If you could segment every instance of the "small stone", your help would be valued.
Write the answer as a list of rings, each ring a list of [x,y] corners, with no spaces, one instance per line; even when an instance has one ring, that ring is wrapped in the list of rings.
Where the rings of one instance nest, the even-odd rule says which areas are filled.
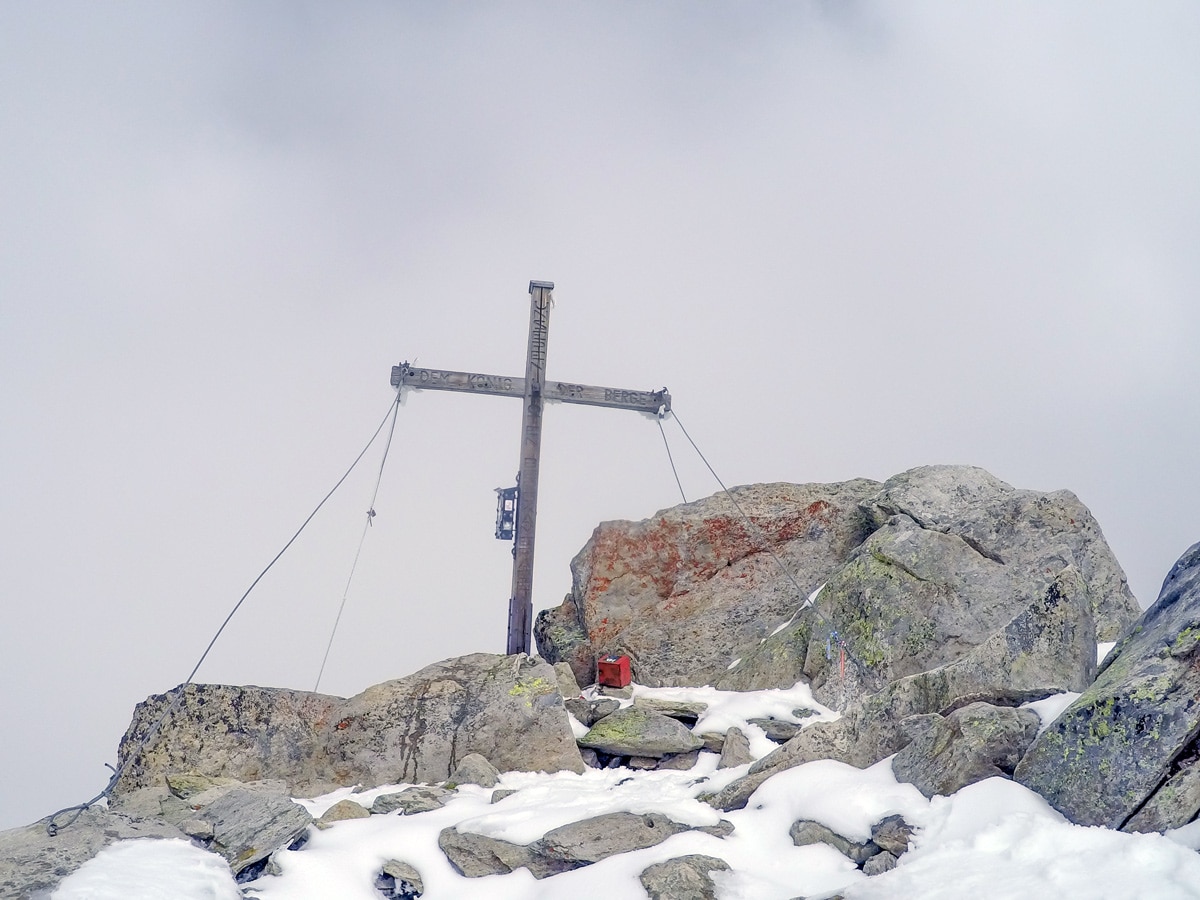
[[[637,770],[652,770],[658,767],[660,760],[659,758],[651,757],[634,756],[629,759],[628,767]]]
[[[590,702],[592,720],[592,724],[618,711],[621,707],[620,702],[610,697],[602,697]]]
[[[716,825],[710,826],[703,826],[695,828],[696,831],[720,838],[725,838],[734,832],[735,828],[730,821],[722,819]]]
[[[557,678],[558,689],[564,700],[581,697],[581,690],[572,669],[567,662],[556,662],[553,667]]]
[[[600,762],[599,757],[596,751],[589,748],[581,748],[581,756],[585,764],[592,768],[603,768]]]
[[[717,732],[707,732],[702,734],[698,735],[703,742],[703,749],[710,752],[721,753],[726,739],[726,734]]]
[[[196,840],[203,842],[211,841],[214,835],[213,827],[212,823],[205,820],[192,818],[181,822],[178,826],[180,830],[187,836]]]
[[[424,893],[423,881],[418,871],[408,863],[396,860],[390,860],[384,864],[380,873],[376,876],[375,887],[388,900],[415,900]]]
[[[785,743],[797,735],[803,727],[799,724],[768,717],[769,718],[753,718],[747,720],[749,724],[755,725],[762,729],[767,738],[776,743]]]
[[[479,754],[473,752],[463,758],[448,779],[448,783],[453,785],[466,784],[472,784],[487,788],[495,787],[499,779],[499,773],[486,758]]]
[[[864,862],[862,866],[863,873],[868,876],[873,876],[888,871],[895,868],[897,864],[897,857],[887,851],[883,851],[871,857]]]
[[[856,842],[839,834],[821,823],[804,819],[794,822],[789,832],[795,846],[806,846],[817,843],[824,843],[833,847],[855,863],[861,865],[871,857],[881,852],[881,848],[872,841]]]
[[[495,804],[512,795],[517,793],[517,790],[513,789],[497,789],[492,792],[490,803]]]
[[[738,727],[731,727],[725,735],[720,760],[718,764],[718,769],[729,768],[752,763],[754,758],[750,750],[748,738]]]
[[[593,703],[580,697],[573,697],[565,700],[564,704],[569,714],[586,727],[591,727],[594,721],[593,710]]]
[[[686,771],[691,769],[695,765],[699,758],[700,749],[688,752],[670,755],[663,757],[656,768],[660,770],[673,770]]]
[[[899,815],[891,815],[872,826],[871,839],[884,850],[898,857],[908,850],[913,828]]]
[[[324,830],[331,827],[335,822],[353,819],[369,818],[372,813],[360,804],[350,799],[345,799],[333,805],[319,818],[314,823],[317,828]]]
[[[532,854],[529,849],[521,845],[473,833],[461,833],[451,825],[441,831],[438,838],[438,844],[453,868],[461,875],[468,878],[474,878],[497,874],[506,874],[520,867],[530,865]]]
[[[628,812],[616,812],[561,826],[550,831],[530,847],[537,855],[559,861],[573,868],[596,862],[614,855],[654,846],[681,832],[689,830],[688,826],[675,822],[662,813],[648,813],[640,815]]]

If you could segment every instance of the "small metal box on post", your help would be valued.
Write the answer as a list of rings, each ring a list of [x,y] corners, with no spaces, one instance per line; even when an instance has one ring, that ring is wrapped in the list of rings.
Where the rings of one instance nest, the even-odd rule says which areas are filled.
[[[598,660],[597,667],[597,681],[600,686],[615,688],[624,688],[629,686],[632,682],[630,659],[625,655],[609,655]]]
[[[496,488],[497,497],[497,516],[495,537],[500,540],[513,541],[516,524],[517,498],[518,488],[514,486],[509,488]]]

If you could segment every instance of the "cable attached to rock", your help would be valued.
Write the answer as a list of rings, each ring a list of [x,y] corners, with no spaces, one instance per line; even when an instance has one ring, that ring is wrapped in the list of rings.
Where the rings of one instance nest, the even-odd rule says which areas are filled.
[[[60,809],[48,818],[46,829],[51,838],[63,829],[71,826],[89,808],[110,795],[129,764],[140,754],[168,718],[182,703],[185,688],[192,683],[198,671],[218,639],[253,589],[296,540],[319,511],[349,476],[378,437],[389,417],[393,416],[393,430],[395,421],[394,413],[400,402],[399,392],[390,405],[388,411],[367,443],[337,482],[316,506],[288,541],[253,581],[230,611],[212,638],[185,681],[176,688],[177,694],[154,724],[141,738],[133,749],[117,767],[106,764],[113,773],[103,791],[84,803]],[[75,813],[66,821],[60,824],[57,818],[69,813]]]

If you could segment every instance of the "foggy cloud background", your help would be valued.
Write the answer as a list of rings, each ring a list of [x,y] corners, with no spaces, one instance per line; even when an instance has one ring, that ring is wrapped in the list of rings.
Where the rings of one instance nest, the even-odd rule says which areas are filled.
[[[354,458],[389,407],[393,363],[523,375],[530,279],[556,282],[547,367],[550,378],[642,390],[670,387],[681,419],[727,484],[884,478],[919,464],[968,462],[1024,489],[1073,489],[1096,515],[1143,605],[1151,603],[1169,566],[1199,536],[1194,525],[1200,275],[1200,9],[1185,3],[413,4],[4,4],[0,3],[0,325],[3,625],[0,629],[0,828],[24,824],[98,792],[135,703],[182,682],[230,607]],[[493,536],[494,487],[511,484],[518,464],[519,402],[424,392],[402,407],[372,526],[320,689],[345,696],[453,654],[503,650],[511,555]],[[570,587],[569,561],[601,519],[640,518],[680,501],[655,424],[632,413],[557,405],[546,411],[534,607],[555,606]],[[312,689],[359,536],[383,448],[380,443],[256,591],[198,674],[198,680]],[[718,490],[671,423],[665,423],[690,500]]]

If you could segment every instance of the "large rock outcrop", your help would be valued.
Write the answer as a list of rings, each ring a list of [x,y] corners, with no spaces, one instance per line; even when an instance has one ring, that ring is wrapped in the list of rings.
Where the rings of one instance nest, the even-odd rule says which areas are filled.
[[[1079,573],[1092,624],[1079,643],[1113,639],[1138,616],[1138,606],[1092,515],[1072,493],[1017,490],[983,470],[964,466],[927,466],[902,473],[881,484],[862,480],[832,485],[764,485],[733,489],[739,505],[759,527],[751,530],[724,495],[667,510],[644,522],[603,523],[573,562],[573,591],[561,607],[541,613],[535,633],[547,659],[569,661],[583,680],[598,653],[621,651],[631,655],[636,681],[650,685],[714,683],[725,689],[753,690],[810,681],[819,700],[842,708],[900,678],[941,667],[964,657],[1040,599],[1066,568]],[[804,608],[797,585],[805,592],[824,586],[814,603]],[[785,563],[797,584],[782,573],[774,555]]]
[[[733,655],[749,652],[777,623],[786,619],[838,568],[873,527],[860,504],[878,492],[879,482],[860,479],[839,484],[821,485],[764,484],[732,488],[732,495],[754,525],[749,525],[724,493],[664,510],[644,522],[603,522],[572,562],[573,588],[561,606],[539,613],[534,631],[540,653],[549,660],[570,662],[581,684],[595,681],[595,660],[602,654],[621,652],[631,657],[637,682],[654,686],[711,684],[725,672]],[[785,562],[800,588],[782,577],[769,549]]]
[[[469,754],[478,753],[502,771],[583,771],[583,763],[573,736],[553,668],[542,660],[522,655],[474,654],[434,664],[408,677],[377,685],[350,699],[280,689],[191,684],[139,704],[118,753],[125,768],[113,794],[117,803],[142,788],[160,789],[169,773],[195,772],[242,781],[281,779],[298,795],[313,795],[341,785],[444,781]],[[140,741],[152,731],[149,741],[139,750]]]
[[[730,784],[709,801],[722,810],[740,808],[759,785],[778,771],[818,759],[834,759],[860,767],[867,767],[900,750],[935,719],[977,700],[1009,707],[1067,690],[1082,691],[1092,682],[1096,670],[1091,609],[1081,575],[1072,567],[1063,570],[1038,599],[956,662],[894,680],[879,691],[861,696],[847,706],[840,720],[811,724],[781,747],[754,763],[746,776]]]
[[[1116,638],[1139,614],[1120,567],[1087,509],[1068,490],[1047,494],[1017,490],[977,467],[928,466],[893,477],[864,506],[877,527],[827,583],[815,603],[771,636],[720,679],[719,685],[733,690],[787,686],[802,678],[811,682],[817,699],[840,708],[898,678],[941,667],[965,656],[1045,594],[1049,586],[1068,568],[1078,573],[1092,622],[1087,634],[1074,635],[1077,648]]]
[[[1195,544],[1172,568],[1156,601],[1106,659],[1097,680],[1039,736],[1016,769],[1015,779],[1038,792],[1075,823],[1118,828],[1130,821],[1133,828],[1143,829],[1187,822],[1200,810],[1200,793],[1190,787],[1200,721],[1200,544]],[[1190,798],[1188,808],[1178,809],[1180,798]],[[1139,821],[1134,815],[1147,809]]]

